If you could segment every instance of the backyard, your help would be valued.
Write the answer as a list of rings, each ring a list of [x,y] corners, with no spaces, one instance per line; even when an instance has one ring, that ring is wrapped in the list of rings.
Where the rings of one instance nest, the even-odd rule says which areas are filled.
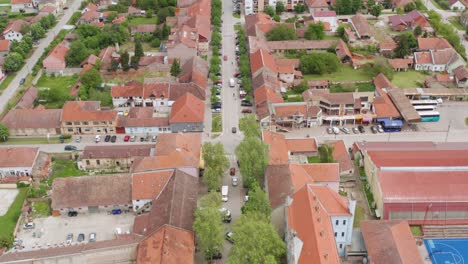
[[[130,23],[130,24],[134,25],[151,24],[156,24],[157,20],[157,17],[148,18],[144,17],[135,17],[129,21]]]
[[[36,216],[41,217],[45,217],[50,216],[50,211],[51,213],[49,202],[45,201],[40,201],[42,202],[34,202],[33,205],[33,211]]]
[[[367,81],[372,79],[372,76],[362,68],[356,70],[349,66],[345,66],[341,65],[337,72],[319,75],[314,74],[304,75],[304,79],[307,80],[329,80],[334,82],[347,81]]]
[[[53,159],[53,165],[52,174],[47,180],[50,187],[52,183],[55,178],[59,178],[77,176],[82,176],[86,174],[86,172],[79,170],[76,164],[76,161],[67,159]]]
[[[358,92],[372,92],[376,89],[375,88],[372,82],[368,82],[364,83],[357,83],[343,84],[333,85],[329,88],[331,93],[345,92],[354,92],[358,89]]]
[[[21,213],[22,206],[28,192],[28,188],[20,188],[19,192],[14,201],[9,208],[6,214],[0,217],[0,247],[5,246],[9,246],[13,241],[12,234]]]
[[[407,71],[405,72],[397,72],[395,73],[393,79],[390,81],[398,87],[403,88],[416,88],[423,87],[424,80],[429,76],[420,72],[414,71]]]
[[[62,76],[56,77],[43,75],[38,81],[36,85],[40,91],[39,102],[44,105],[48,108],[61,108],[65,101],[69,100],[71,97],[69,93],[71,89],[75,84],[78,78],[78,75],[68,76]]]
[[[355,228],[359,228],[360,227],[360,223],[365,217],[365,209],[362,207],[358,205],[356,205],[354,217],[353,227]]]

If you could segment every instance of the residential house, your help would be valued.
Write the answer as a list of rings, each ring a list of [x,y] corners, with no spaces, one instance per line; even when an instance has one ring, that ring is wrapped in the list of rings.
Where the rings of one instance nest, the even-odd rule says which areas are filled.
[[[372,110],[376,117],[376,118],[381,120],[386,119],[390,120],[395,119],[400,119],[401,117],[399,112],[393,103],[391,99],[388,94],[389,90],[396,88],[386,77],[384,74],[381,73],[372,79],[375,87],[375,91]]]
[[[182,65],[181,69],[181,73],[178,77],[178,82],[183,83],[188,83],[192,82],[202,89],[206,89],[208,85],[208,75],[209,67],[208,62],[197,56],[186,61],[186,63]]]
[[[27,25],[27,24],[28,23],[23,20],[11,20],[4,29],[3,31],[3,35],[4,39],[11,41],[13,40],[20,41],[21,41],[23,36],[22,31],[23,27]]]
[[[393,30],[397,31],[412,30],[418,26],[424,31],[432,31],[431,25],[426,17],[421,13],[417,10],[413,10],[406,14],[389,16],[388,19],[389,23]]]
[[[395,41],[392,41],[394,40],[390,38],[386,41],[381,42],[378,44],[379,50],[379,52],[383,55],[387,57],[391,57],[393,55],[393,51],[397,48],[397,45]]]
[[[311,80],[307,81],[307,84],[310,89],[325,89],[329,88],[330,82],[327,80]]]
[[[347,45],[344,41],[340,39],[337,44],[335,50],[336,54],[342,63],[351,62],[352,64],[353,60],[352,55]]]
[[[259,33],[258,26],[264,26],[272,28],[274,26],[278,24],[278,22],[274,21],[270,16],[264,13],[256,13],[258,14],[254,14],[246,15],[245,18],[246,32],[247,36],[254,36],[256,37]],[[250,50],[251,54],[254,51]]]
[[[78,162],[78,168],[85,170],[90,170],[103,172],[104,171],[114,172],[118,171],[123,172],[129,171],[135,158],[140,157],[148,157],[154,155],[154,146],[150,145],[118,145],[114,146],[85,146]]]
[[[6,56],[9,52],[10,45],[10,41],[6,39],[2,39],[1,41],[0,39],[0,56]]]
[[[59,12],[59,8],[52,4],[47,4],[40,8],[38,16],[39,15],[47,15],[51,14],[57,16]]]
[[[0,179],[6,177],[15,177],[32,176],[33,167],[35,166],[36,160],[39,154],[39,148],[35,147],[5,147],[0,149]]]
[[[5,116],[1,122],[9,128],[10,136],[36,136],[61,135],[61,121],[62,109],[45,109],[40,107],[35,109],[11,109]]]
[[[419,52],[414,52],[414,62],[415,70],[420,71],[433,71],[444,72],[442,71],[452,72],[456,68],[461,65],[465,65],[465,61],[461,57],[454,49],[450,48],[449,49],[439,50],[434,50]]]
[[[81,13],[83,14],[90,11],[98,11],[98,7],[93,3],[89,3],[82,9]]]
[[[168,58],[173,59],[178,59],[182,64],[189,59],[193,57],[198,55],[198,37],[197,30],[186,25],[184,25],[179,29],[171,29],[171,34],[168,39],[167,48]]]
[[[394,8],[398,8],[398,7],[403,9],[404,11],[405,6],[409,4],[413,4],[415,3],[411,0],[391,0],[392,6]]]
[[[66,62],[65,57],[69,49],[67,46],[66,42],[63,41],[57,45],[51,50],[46,58],[42,62],[45,72],[49,74],[55,73],[62,74],[66,67]]]
[[[139,243],[137,252],[136,263],[142,264],[146,263],[159,264],[175,264],[179,263],[190,264],[194,264],[195,244],[195,237],[194,232],[180,228],[178,228],[168,224],[164,225],[150,236],[147,237]]]
[[[372,120],[371,108],[373,99],[373,93],[369,92],[359,92],[351,93],[347,92],[339,93],[330,93],[330,91],[326,89],[309,89],[302,94],[305,102],[311,103],[311,105],[319,107],[322,111],[323,115],[323,121],[330,124],[345,124],[349,122],[355,123],[356,121],[361,122],[368,122]]]
[[[102,70],[106,70],[110,68],[112,61],[120,62],[120,56],[117,52],[117,51],[115,47],[108,46],[110,47],[105,48],[100,51],[99,56],[98,56],[101,61],[101,68]]]
[[[448,74],[435,74],[432,76],[427,77],[424,81],[424,86],[428,88],[447,88],[454,87],[456,83],[454,77],[455,76],[451,76]]]
[[[444,38],[440,37],[432,37],[430,38],[418,38],[418,50],[421,51],[429,51],[434,50],[432,51],[438,50],[453,49],[453,48],[449,42]]]
[[[132,169],[132,172],[137,172],[171,168],[192,168],[198,171],[198,168],[203,168],[203,161],[201,157],[201,133],[173,133],[169,134],[159,134],[155,150],[155,155],[152,157],[137,158],[134,162]]]
[[[286,51],[294,50],[299,51],[304,51],[308,53],[320,51],[325,51],[328,49],[337,45],[337,40],[289,40],[287,41],[266,41],[266,45],[269,50],[274,53],[283,53]]]
[[[171,111],[169,119],[170,126],[172,133],[183,132],[202,132],[204,128],[205,110],[205,103],[190,93],[186,93],[186,94],[178,98],[171,107]]]
[[[41,10],[38,12],[41,12],[42,9],[47,6],[52,6],[56,8],[56,9],[53,11],[57,13],[63,11],[65,6],[66,6],[67,1],[65,0],[34,0],[34,1],[37,5],[36,9]],[[52,9],[45,9],[46,12],[50,11]]]
[[[31,86],[26,90],[20,100],[15,107],[17,109],[32,109],[34,106],[34,104],[37,99],[39,94],[39,90],[36,88]]]
[[[354,165],[352,161],[347,148],[343,140],[335,140],[333,141],[325,142],[333,148],[333,160],[339,163],[339,167],[340,175],[352,175],[354,172]]]
[[[421,264],[425,263],[422,258],[415,240],[407,221],[401,220],[375,220],[373,221],[365,221],[361,222],[361,230],[367,252],[367,257],[370,261],[370,263],[393,264],[401,264],[408,263]]]
[[[128,15],[139,16],[141,16],[143,14],[141,9],[137,8],[133,6],[129,6],[128,9]]]
[[[92,24],[101,22],[101,13],[97,11],[89,10],[91,11],[84,12],[78,21],[78,24]]]
[[[351,17],[349,21],[355,32],[358,39],[370,39],[372,36],[372,32],[370,27],[366,19],[363,15],[359,13],[354,16]]]
[[[303,77],[301,72],[295,70],[295,66],[298,67],[298,62],[297,65],[286,63],[288,64],[282,63],[279,65],[276,63],[274,57],[270,54],[264,49],[260,49],[255,52],[250,54],[251,70],[253,78],[254,77],[259,74],[260,71],[267,70],[273,73],[276,73],[279,79],[280,80],[287,83],[292,83],[296,77]]]
[[[330,188],[326,186],[319,186],[311,184],[307,184],[292,195],[290,203],[286,210],[287,224],[286,238],[288,263],[340,263],[339,256],[345,256],[345,247],[351,244],[356,201],[341,196]]]
[[[390,65],[394,70],[398,72],[401,71],[407,71],[407,70],[412,68],[413,64],[413,60],[411,59],[402,59],[399,58],[395,59],[389,59],[388,61]]]
[[[457,85],[457,87],[461,88],[465,88],[468,87],[468,71],[465,66],[461,65],[453,70],[455,81]]]
[[[51,208],[53,211],[54,215],[65,215],[70,211],[75,211],[81,213],[93,213],[109,211],[115,209],[129,210],[132,206],[132,177],[128,174],[114,174],[112,175],[84,176],[80,177],[55,178],[52,184]]]
[[[310,13],[312,13],[316,11],[327,11],[329,7],[329,6],[326,0],[305,0],[306,5],[308,8]]]
[[[349,27],[346,27],[344,30],[344,36],[346,40],[347,38],[348,42],[349,43],[353,43],[357,41],[357,37],[356,33],[352,31]]]
[[[36,7],[36,3],[32,0],[12,0],[11,3],[11,12],[20,13],[36,13],[37,11]]]
[[[135,219],[133,230],[134,233],[143,235],[148,234],[166,224],[181,228],[188,230],[192,230],[194,214],[197,205],[198,183],[199,181],[198,174],[193,174],[181,169],[172,169],[168,170],[164,170],[134,173],[131,185],[133,209],[138,215]],[[142,202],[152,200],[149,202]]]
[[[466,6],[464,2],[459,0],[448,0],[449,7],[451,10],[462,11],[466,9]]]
[[[312,13],[312,18],[313,16],[314,21],[319,21],[324,23],[328,23],[330,26],[330,31],[335,33],[338,27],[338,19],[335,11],[316,11]]]
[[[316,140],[312,138],[290,139],[286,139],[284,135],[268,131],[269,130],[262,130],[262,140],[270,146],[269,153],[270,158],[268,163],[271,165],[278,165],[287,164],[291,161],[292,162],[303,163],[307,163],[307,157],[316,156],[317,154],[317,145]]]
[[[305,102],[295,102],[291,103],[273,103],[268,105],[268,115],[260,121],[262,127],[274,126],[276,125],[286,127],[295,127],[293,128],[306,127],[319,126],[323,123],[322,110],[317,106],[311,105]]]
[[[111,134],[115,133],[115,129],[117,118],[117,111],[111,110],[105,110],[101,109],[99,101],[69,101],[64,104],[62,114],[62,134],[89,134],[93,135],[100,134]]]
[[[131,27],[131,35],[134,36],[137,34],[152,34],[156,31],[157,27],[157,25],[155,24],[141,24],[139,25],[138,25]]]
[[[182,25],[186,25],[194,29],[196,29],[197,39],[196,37],[197,41],[198,52],[203,55],[206,55],[209,50],[209,43],[211,39],[211,21],[210,17],[197,14],[193,16],[182,24]]]
[[[262,111],[264,110],[268,111],[268,105],[272,103],[282,103],[283,101],[282,95],[278,91],[271,87],[267,86],[262,86],[254,91],[254,101],[257,111]]]
[[[132,107],[129,111],[127,116],[123,115],[118,117],[116,128],[117,133],[133,134],[137,134],[141,135],[145,134],[154,136],[160,133],[170,133],[171,131],[169,123],[169,118],[165,116],[161,116],[161,113],[155,112],[153,107]]]

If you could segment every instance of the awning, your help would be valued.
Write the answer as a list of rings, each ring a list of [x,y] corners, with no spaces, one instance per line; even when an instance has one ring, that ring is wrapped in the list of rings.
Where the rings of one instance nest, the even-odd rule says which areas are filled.
[[[371,116],[364,116],[363,119],[364,122],[371,122],[373,119],[373,117]]]

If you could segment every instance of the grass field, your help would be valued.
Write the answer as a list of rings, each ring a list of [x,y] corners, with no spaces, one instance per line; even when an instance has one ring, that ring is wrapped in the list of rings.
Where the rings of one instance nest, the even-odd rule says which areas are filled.
[[[410,226],[410,229],[413,235],[413,236],[417,237],[421,237],[422,235],[422,230],[421,226]]]
[[[333,73],[320,75],[311,74],[309,75],[305,75],[304,78],[306,80],[321,80],[342,81],[362,81],[371,80],[372,76],[361,68],[361,69],[354,70],[352,67],[348,66],[341,66],[338,71]]]
[[[353,226],[354,228],[358,228],[360,227],[360,223],[363,219],[364,221],[365,210],[361,206],[357,205],[355,210]]]
[[[133,25],[150,24],[156,24],[157,21],[157,17],[148,18],[144,17],[136,17],[132,19],[128,22]]]
[[[16,73],[12,73],[14,74],[8,74],[7,78],[6,76],[5,78],[0,85],[0,91],[3,91],[11,82],[15,77],[16,75]]]
[[[403,88],[416,88],[423,87],[424,80],[428,77],[428,76],[422,73],[415,71],[409,71],[405,72],[397,72],[395,73],[393,79],[390,81],[398,87]]]
[[[373,83],[353,83],[355,84],[335,85],[334,85],[330,87],[330,92],[332,93],[345,92],[355,92],[357,88],[358,92],[373,92],[375,89]]]
[[[48,90],[41,91],[39,99],[46,101],[40,103],[44,104],[48,108],[61,108],[66,100],[70,100],[69,93],[71,89],[75,84],[78,78],[78,75],[68,76],[63,76],[55,77],[43,75],[38,81],[36,87],[40,88],[49,88],[49,93],[45,92]]]
[[[0,4],[11,4],[11,0],[0,0]]]
[[[311,157],[307,157],[308,163],[320,163],[320,157],[318,156],[309,156]]]
[[[28,188],[21,188],[13,203],[11,205],[9,209],[6,214],[0,217],[0,241],[8,241],[8,244],[12,242],[12,234],[21,213],[22,206],[27,194]]]
[[[50,216],[51,212],[49,203],[44,201],[45,202],[34,202],[33,206],[33,210],[35,214],[39,216],[44,217]]]
[[[59,144],[61,143],[58,137],[50,138],[49,140],[45,137],[16,137],[14,138],[10,138],[5,142],[1,142],[0,145],[21,145],[40,144]],[[64,142],[69,142],[72,140],[70,139],[65,139]]]
[[[76,164],[76,161],[72,160],[62,159],[55,159],[53,162],[53,167],[52,174],[47,180],[49,187],[55,178],[59,178],[77,176],[82,176],[86,174],[86,172],[79,170]]]
[[[463,31],[465,31],[465,28],[460,24],[459,19],[458,17],[450,17],[449,20],[452,25],[457,29]]]
[[[220,113],[213,113],[212,118],[212,132],[221,132],[222,130],[222,117]]]
[[[51,89],[56,88],[66,89],[69,91],[71,87],[75,84],[78,78],[78,76],[59,76],[55,77],[43,75],[38,81],[37,85],[35,86],[40,87],[46,87]]]

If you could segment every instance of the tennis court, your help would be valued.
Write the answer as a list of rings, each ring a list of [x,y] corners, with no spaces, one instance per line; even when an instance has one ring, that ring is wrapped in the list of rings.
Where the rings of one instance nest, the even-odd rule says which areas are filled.
[[[455,239],[425,239],[424,242],[430,257],[433,264],[468,264],[468,238],[457,238]]]

